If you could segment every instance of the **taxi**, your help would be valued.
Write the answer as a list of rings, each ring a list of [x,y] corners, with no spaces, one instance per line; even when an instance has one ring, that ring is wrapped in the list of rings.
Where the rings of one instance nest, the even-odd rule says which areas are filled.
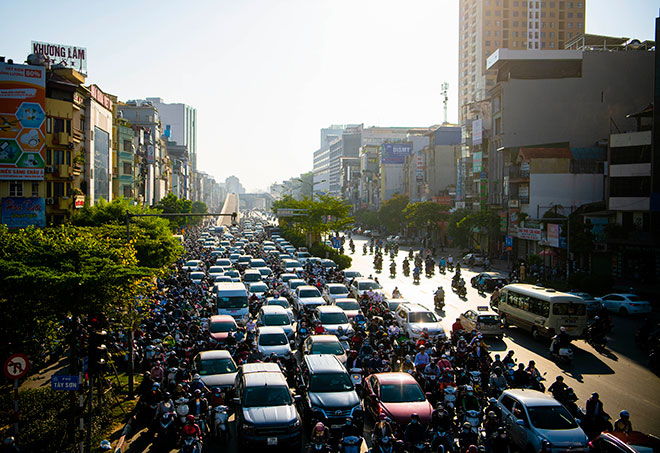
[[[500,339],[502,338],[504,330],[498,315],[487,306],[478,306],[476,310],[468,310],[460,315],[460,322],[464,331],[470,331],[474,330],[481,333],[484,336],[489,336],[496,337]]]

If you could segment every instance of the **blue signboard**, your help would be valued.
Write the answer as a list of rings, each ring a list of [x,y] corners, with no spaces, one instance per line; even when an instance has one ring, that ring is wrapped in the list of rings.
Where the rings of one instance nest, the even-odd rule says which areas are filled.
[[[45,202],[44,198],[32,197],[6,197],[2,199],[2,223],[9,228],[25,228],[29,226],[41,227],[45,227],[46,223],[45,208]]]
[[[412,143],[386,143],[382,145],[381,163],[386,164],[402,164],[405,162],[405,158],[411,154],[412,150]]]
[[[51,381],[51,389],[56,390],[75,391],[79,389],[79,383],[78,376],[72,375],[53,375]]]

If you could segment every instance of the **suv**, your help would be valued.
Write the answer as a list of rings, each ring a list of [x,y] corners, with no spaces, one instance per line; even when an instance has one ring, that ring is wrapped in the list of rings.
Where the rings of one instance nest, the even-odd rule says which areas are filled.
[[[574,452],[588,452],[588,438],[573,417],[563,405],[547,394],[532,389],[510,389],[503,392],[500,396],[497,404],[502,412],[502,418],[511,436],[512,441],[520,451],[539,451],[543,449],[548,453],[569,451]]]
[[[329,305],[330,304],[337,299],[349,297],[349,292],[345,285],[340,283],[328,283],[324,285],[322,295]]]
[[[339,335],[339,328],[341,327],[344,336],[349,336],[353,334],[353,329],[344,310],[340,307],[332,305],[323,305],[325,306],[320,306],[315,309],[313,315],[315,321],[319,321],[325,330],[329,333],[335,335]]]
[[[420,338],[425,330],[428,332],[430,338],[447,338],[439,320],[433,312],[418,304],[410,304],[400,304],[395,311],[395,315],[396,321],[409,338],[416,340]]]
[[[362,431],[364,420],[362,406],[348,372],[334,354],[323,355],[307,355],[303,357],[300,376],[301,386],[300,394],[304,397],[301,399],[302,413],[312,426],[321,421],[333,431],[342,428],[347,417],[352,416],[355,424]]]
[[[286,380],[281,371],[260,370],[253,372],[244,371],[242,366],[236,379],[236,387],[237,397],[232,401],[241,406],[236,415],[238,436],[241,443],[245,446],[261,445],[259,446],[297,445],[299,450],[302,439],[301,418],[296,408],[295,400],[290,391]]]
[[[304,310],[310,311],[319,306],[327,304],[316,287],[308,285],[301,285],[295,289],[294,298],[297,309],[301,312]]]
[[[374,293],[383,293],[382,287],[378,283],[371,279],[365,278],[355,278],[352,283],[350,287],[350,291],[353,297],[359,300],[363,294],[368,292],[370,290]]]

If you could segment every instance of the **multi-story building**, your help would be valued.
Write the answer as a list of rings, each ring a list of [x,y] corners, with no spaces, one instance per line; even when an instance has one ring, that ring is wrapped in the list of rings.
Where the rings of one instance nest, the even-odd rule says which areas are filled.
[[[380,145],[363,145],[360,150],[359,158],[360,162],[360,174],[359,193],[360,209],[373,208],[377,208],[380,202],[379,197],[380,178],[379,167],[379,161]]]
[[[330,192],[330,143],[341,137],[346,126],[340,125],[331,125],[330,127],[321,129],[320,134],[320,148],[314,152],[313,159],[313,178],[314,190],[324,193]]]
[[[237,177],[232,175],[232,176],[226,178],[225,183],[225,189],[227,193],[244,194],[245,190],[240,181]]]
[[[191,182],[191,168],[189,162],[189,155],[187,146],[178,144],[175,142],[167,140],[166,143],[168,155],[172,163],[172,193],[179,198],[191,200],[191,192],[190,188]]]
[[[115,112],[113,132],[113,150],[112,154],[113,169],[112,188],[113,198],[121,197],[133,199],[134,195],[134,185],[135,153],[136,149],[135,142],[135,133],[130,123],[121,117],[121,112]],[[113,109],[116,109],[116,97],[113,101]]]
[[[96,85],[90,85],[90,96],[86,99],[85,120],[85,145],[86,149],[85,180],[88,189],[82,191],[89,194],[89,201],[92,205],[101,199],[112,201],[112,170],[113,124],[112,99]]]
[[[154,97],[145,98],[157,108],[162,125],[162,130],[163,134],[168,140],[187,147],[192,171],[197,171],[197,112],[195,108],[183,103],[165,103],[162,98]]]

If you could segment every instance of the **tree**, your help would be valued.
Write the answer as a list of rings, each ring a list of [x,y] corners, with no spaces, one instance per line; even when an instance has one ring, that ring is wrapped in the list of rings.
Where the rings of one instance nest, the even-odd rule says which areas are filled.
[[[155,206],[156,209],[163,213],[208,213],[206,204],[202,202],[198,201],[193,202],[183,198],[180,199],[170,191],[167,196],[161,199]],[[173,230],[180,230],[190,225],[196,225],[202,222],[202,217],[195,217],[176,216],[168,218]]]
[[[397,233],[401,231],[402,226],[402,222],[404,218],[404,211],[409,203],[409,199],[406,195],[396,194],[391,199],[384,201],[378,212],[378,217],[382,225],[384,225],[389,233]]]
[[[499,233],[500,225],[500,220],[496,213],[489,211],[470,211],[464,210],[459,213],[450,220],[450,234],[455,237],[456,243],[459,247],[471,249],[475,240],[474,233],[478,231],[480,232],[485,231],[488,236],[491,240],[496,240]],[[461,215],[464,217],[459,220],[455,220]]]
[[[380,224],[378,212],[373,210],[366,209],[364,210],[358,210],[355,217],[357,223],[362,226],[370,229],[375,228]]]
[[[431,236],[438,228],[438,222],[439,222],[448,218],[448,208],[449,207],[428,201],[426,202],[418,202],[410,204],[403,211],[405,217],[411,225],[421,230],[425,230]]]

